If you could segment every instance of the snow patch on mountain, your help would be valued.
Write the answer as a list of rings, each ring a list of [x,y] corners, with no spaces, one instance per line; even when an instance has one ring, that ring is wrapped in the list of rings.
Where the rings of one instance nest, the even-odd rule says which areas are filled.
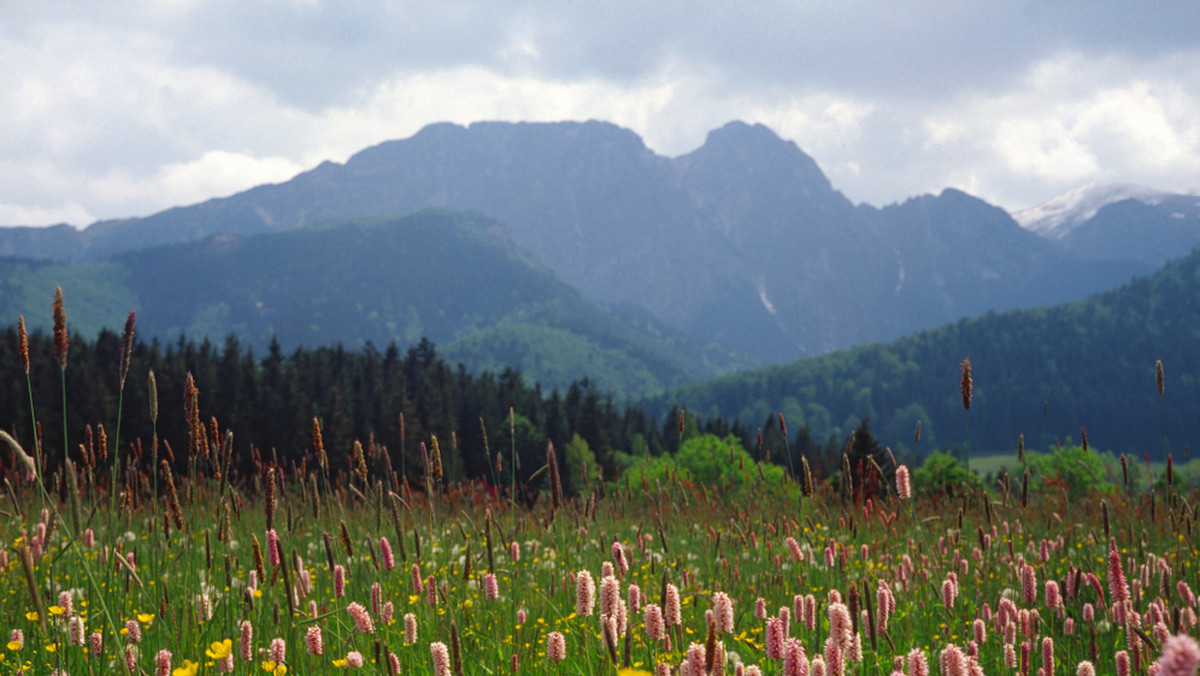
[[[768,297],[764,278],[758,278],[756,285],[760,301],[766,310],[773,315],[777,315],[776,309]]]
[[[1042,204],[1016,212],[1012,216],[1022,227],[1050,239],[1062,239],[1076,227],[1095,216],[1098,211],[1105,206],[1128,199],[1133,199],[1150,204],[1158,204],[1168,193],[1132,184],[1115,184],[1091,183],[1077,188],[1055,197]]]

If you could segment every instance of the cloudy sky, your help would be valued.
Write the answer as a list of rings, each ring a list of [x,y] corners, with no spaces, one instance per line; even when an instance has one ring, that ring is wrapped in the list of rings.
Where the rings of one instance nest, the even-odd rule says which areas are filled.
[[[658,153],[675,157],[701,145],[708,131],[733,119],[764,123],[809,153],[850,200],[882,205],[953,186],[1015,211],[1087,182],[1130,182],[1178,192],[1200,192],[1200,4],[1192,0],[775,0],[744,2],[635,0],[512,2],[476,0],[160,0],[99,2],[0,0],[0,224],[89,223],[97,219],[141,215],[285,179],[324,160],[344,161],[353,152],[384,140],[406,137],[435,121],[604,119],[634,130]]]

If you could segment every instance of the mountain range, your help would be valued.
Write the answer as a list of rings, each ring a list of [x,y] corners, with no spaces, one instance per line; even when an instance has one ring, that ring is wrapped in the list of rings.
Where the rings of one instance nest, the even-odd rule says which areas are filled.
[[[430,208],[481,214],[494,237],[492,258],[520,258],[573,291],[593,309],[649,342],[657,335],[686,359],[707,354],[708,363],[652,379],[658,385],[755,364],[780,363],[899,336],[982,313],[1049,305],[1086,297],[1150,272],[1200,242],[1200,212],[1193,197],[1094,188],[1058,204],[1014,216],[952,188],[880,208],[851,202],[833,187],[813,159],[763,126],[733,122],[711,132],[701,148],[677,158],[658,156],[635,134],[610,123],[590,122],[435,124],[413,136],[364,149],[343,164],[327,162],[288,181],[140,218],[98,222],[80,231],[69,227],[0,229],[0,256],[29,270],[6,275],[12,289],[92,270],[110,305],[135,307],[164,334],[246,332],[258,342],[271,332],[290,345],[325,339],[411,342],[418,328],[440,341],[461,341],[483,350],[490,330],[516,330],[502,315],[531,316],[516,305],[501,305],[483,321],[467,296],[516,282],[499,269],[458,267],[453,246],[410,252],[423,270],[442,266],[465,275],[457,294],[439,295],[429,286],[410,286],[410,294],[429,294],[416,322],[374,319],[369,333],[337,333],[324,318],[353,308],[364,316],[391,316],[374,290],[403,288],[413,282],[385,260],[336,267],[337,274],[291,272],[271,289],[276,299],[257,318],[241,309],[253,284],[270,285],[267,275],[252,282],[240,265],[283,276],[278,258],[298,240],[276,239],[348,219],[395,218]],[[338,260],[367,255],[349,241],[327,234],[324,253]],[[158,267],[160,277],[140,277],[158,261],[207,256],[209,265]],[[179,277],[188,269],[188,284],[163,285],[172,294],[156,297],[145,280]],[[530,349],[524,341],[524,364],[551,359],[555,353]],[[435,301],[452,321],[437,330],[429,309]],[[584,327],[572,335],[602,345],[608,340]],[[258,252],[220,257],[219,250]],[[313,297],[327,299],[319,315]],[[366,245],[390,251],[384,241]]]

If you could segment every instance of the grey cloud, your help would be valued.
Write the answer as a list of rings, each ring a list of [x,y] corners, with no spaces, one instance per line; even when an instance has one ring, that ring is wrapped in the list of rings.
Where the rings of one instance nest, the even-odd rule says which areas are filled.
[[[1184,0],[1132,4],[1118,0],[1027,0],[1020,2],[951,2],[944,0],[841,2],[795,2],[782,0],[749,3],[612,0],[604,2],[492,2],[483,0],[386,2],[250,2],[225,0],[197,3],[170,10],[157,3],[124,5],[124,13],[85,9],[81,20],[114,26],[139,25],[167,36],[166,48],[179,62],[214,65],[271,91],[284,102],[310,109],[335,104],[393,74],[474,64],[502,73],[566,79],[592,76],[626,83],[652,75],[671,59],[723,73],[727,88],[815,90],[832,88],[854,95],[944,98],[966,87],[987,92],[1004,88],[1032,62],[1067,47],[1095,53],[1125,51],[1152,56],[1197,43],[1198,5]],[[513,59],[507,47],[515,35],[535,44],[540,58]]]

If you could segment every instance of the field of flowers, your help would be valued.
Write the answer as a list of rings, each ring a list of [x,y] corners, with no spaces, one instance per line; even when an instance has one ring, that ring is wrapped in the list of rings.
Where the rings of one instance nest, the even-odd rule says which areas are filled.
[[[877,499],[852,499],[827,482],[804,494],[765,475],[740,500],[676,474],[654,484],[581,478],[581,497],[562,498],[554,448],[545,449],[550,490],[531,507],[471,486],[445,486],[436,439],[429,439],[420,490],[393,472],[378,472],[380,447],[355,445],[349,470],[331,468],[314,419],[311,454],[299,465],[257,458],[253,475],[232,477],[233,432],[203,425],[194,395],[183,414],[193,421],[186,472],[172,466],[169,447],[152,439],[135,463],[122,464],[105,439],[85,438],[78,463],[0,431],[5,456],[0,608],[7,643],[0,652],[0,674],[330,674],[352,669],[383,674],[782,674],[791,675],[1196,674],[1200,551],[1195,543],[1196,491],[1173,484],[1136,495],[1126,488],[1074,497],[1050,487],[997,485],[913,496],[906,467]],[[112,471],[111,467],[154,467],[157,471]]]

